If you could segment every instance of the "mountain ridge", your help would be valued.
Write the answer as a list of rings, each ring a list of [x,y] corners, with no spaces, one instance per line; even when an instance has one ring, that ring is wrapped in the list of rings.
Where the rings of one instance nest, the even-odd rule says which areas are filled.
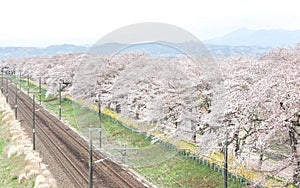
[[[54,55],[72,53],[83,53],[89,51],[89,47],[73,45],[69,44],[65,44],[63,45],[52,45],[45,48],[31,47],[0,47],[0,59],[15,58],[32,57],[46,55],[52,56]],[[271,49],[267,47],[247,46],[236,46],[220,45],[216,45],[206,44],[206,46],[211,53],[216,56],[224,56],[226,57],[232,55],[249,55],[257,57],[260,55],[265,53]],[[174,49],[160,48],[156,48],[150,47],[146,48],[142,46],[140,50],[148,52],[153,55],[169,55],[174,53]],[[105,52],[110,53],[113,49],[123,48],[127,46],[126,44],[113,43],[111,44],[105,44],[102,48],[102,52],[105,53]],[[179,45],[189,45],[194,46],[188,43]],[[137,51],[138,48],[134,48],[131,50]]]
[[[87,47],[79,46],[71,44],[64,44],[62,45],[52,45],[44,48],[34,47],[0,47],[0,61],[1,59],[12,58],[16,58],[31,57],[45,55],[53,55],[70,53],[83,52],[87,50],[88,49]]]
[[[246,28],[243,28],[236,30],[229,33],[223,36],[214,38],[212,39],[206,40],[205,43],[210,44],[217,45],[240,46],[255,46],[275,48],[278,47],[295,46],[296,44],[300,42],[300,30],[289,31],[289,30],[278,29],[266,30],[267,29],[261,30],[251,30]]]

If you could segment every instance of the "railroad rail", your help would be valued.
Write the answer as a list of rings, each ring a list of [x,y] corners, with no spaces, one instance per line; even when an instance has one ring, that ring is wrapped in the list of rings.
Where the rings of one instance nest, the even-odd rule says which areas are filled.
[[[52,154],[65,170],[70,178],[71,178],[78,187],[88,187],[88,166],[89,148],[88,143],[71,129],[46,110],[40,105],[36,104],[36,106],[39,110],[35,115],[36,119],[35,123],[36,127],[35,131],[40,140],[48,149]],[[141,188],[146,186],[139,181],[120,166],[113,162],[108,160],[105,160],[100,163],[93,165],[93,175],[94,187],[124,187]],[[25,121],[30,125],[32,122],[32,99],[21,90],[18,94],[18,114],[21,114]],[[9,102],[11,106],[14,106],[15,96],[16,89],[14,85],[9,85],[8,89],[9,97]],[[98,151],[93,153],[93,157],[95,160],[106,159],[105,155]]]

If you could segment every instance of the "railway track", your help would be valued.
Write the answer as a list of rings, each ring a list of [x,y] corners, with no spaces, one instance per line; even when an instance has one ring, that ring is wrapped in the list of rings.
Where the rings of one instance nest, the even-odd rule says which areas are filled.
[[[89,147],[87,142],[68,127],[47,111],[41,106],[36,104],[36,106],[39,110],[36,114],[36,119],[35,123],[36,127],[36,135],[44,145],[48,148],[52,155],[62,167],[73,181],[78,187],[88,187],[88,159]],[[104,160],[100,163],[94,165],[93,171],[94,177],[93,176],[94,187],[130,187],[134,188],[145,187],[142,183],[138,181],[130,174],[121,167],[111,161]],[[18,114],[23,114],[24,120],[31,124],[32,122],[32,99],[23,92],[18,92]],[[8,89],[9,91],[9,103],[14,107],[15,96],[16,89],[14,85],[9,85]],[[104,159],[106,156],[99,152],[94,152],[93,155],[94,160]]]
[[[62,145],[58,144],[57,140],[50,137],[45,129],[45,123],[43,126],[41,123],[41,119],[40,121],[37,117],[36,124],[36,131],[38,131],[37,137],[38,136],[39,137],[41,142],[49,149],[50,153],[54,156],[56,160],[65,170],[68,174],[68,175],[78,187],[83,186],[87,186],[88,182],[87,174],[82,173],[87,170],[85,168],[79,167],[72,160],[72,158],[68,157],[68,156],[62,148],[61,149]],[[19,108],[19,112],[23,113],[23,117],[25,118],[27,122],[32,122],[32,112],[28,111],[28,105],[25,101],[20,98],[18,108]]]

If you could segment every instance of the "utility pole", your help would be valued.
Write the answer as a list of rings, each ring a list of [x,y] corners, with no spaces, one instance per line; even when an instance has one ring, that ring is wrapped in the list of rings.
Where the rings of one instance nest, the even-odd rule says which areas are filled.
[[[93,186],[93,155],[92,157],[93,151],[93,136],[92,131],[97,130],[101,132],[101,129],[97,128],[91,128],[87,129],[89,130],[89,188],[92,188]],[[94,162],[96,163],[101,162],[106,159],[105,157],[105,159],[101,159],[97,161]]]
[[[33,99],[32,104],[33,102],[32,113],[32,134],[33,146],[33,150],[35,150],[35,96],[33,93]]]
[[[16,91],[15,100],[15,119],[17,119],[17,115],[18,101],[18,79],[16,79],[16,89],[15,93]]]
[[[21,80],[22,78],[22,74],[20,70],[19,81],[19,89],[21,89],[22,85],[20,84],[22,84]]]
[[[1,79],[1,93],[3,93],[3,68],[1,71],[1,76],[2,74]]]
[[[92,141],[92,130],[94,130],[90,128],[89,131],[89,188],[92,188],[93,186],[93,163],[92,165],[93,161],[92,151],[93,152],[92,146],[93,148]]]
[[[41,77],[39,77],[39,105],[41,105]]]
[[[226,125],[226,129],[225,142],[224,160],[224,188],[227,188],[228,172],[228,125]]]
[[[27,95],[29,95],[29,73],[27,76]]]
[[[7,82],[6,87],[6,101],[8,104],[8,95],[9,97],[8,90],[8,82],[9,80],[7,75],[6,80],[7,80],[6,84]]]
[[[101,130],[102,127],[101,116],[101,106],[100,93],[98,96],[98,110],[99,122],[99,126],[100,130]],[[101,149],[102,145],[102,135],[100,131],[99,132],[99,146]]]
[[[61,83],[59,83],[59,120],[61,120],[61,110],[62,106],[61,108],[62,102],[61,99],[62,101],[61,96],[61,92],[62,88],[61,87]]]

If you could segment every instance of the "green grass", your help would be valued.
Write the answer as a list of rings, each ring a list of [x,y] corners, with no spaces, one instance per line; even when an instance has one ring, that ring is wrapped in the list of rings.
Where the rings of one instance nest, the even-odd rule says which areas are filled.
[[[138,168],[137,171],[150,179],[154,184],[159,185],[159,187],[170,187],[174,188],[179,187],[188,187],[190,188],[195,187],[212,188],[219,187],[219,188],[223,187],[223,176],[218,173],[211,170],[207,167],[201,165],[196,162],[177,155],[174,157],[169,159],[158,165],[150,167]],[[236,188],[239,187],[243,187],[239,183],[230,181],[227,187],[232,187]]]
[[[159,185],[159,187],[223,187],[223,176],[220,174],[209,169],[208,167],[198,164],[194,161],[181,157],[173,151],[165,151],[168,150],[164,146],[157,144],[152,145],[149,140],[142,135],[132,131],[106,118],[102,118],[102,135],[107,138],[124,143],[128,146],[141,148],[142,149],[131,153],[137,158],[134,159],[136,170],[152,183]],[[83,135],[87,137],[87,127],[99,127],[99,118],[97,113],[82,107],[77,103],[65,100],[62,100],[62,118]],[[55,114],[57,115],[59,102],[57,99],[49,102],[43,102],[44,106]],[[38,92],[38,88],[30,83],[30,92]],[[242,187],[236,182],[230,182],[229,187]],[[24,79],[22,86],[25,90],[27,87],[27,83]],[[45,95],[45,91],[42,91],[42,101],[46,100]],[[143,163],[156,160],[157,157],[157,161],[144,164]],[[51,96],[50,98],[55,98],[55,96]],[[37,101],[40,98],[36,97]]]
[[[11,158],[7,158],[3,153],[0,156],[0,162],[1,160],[0,167],[0,187],[10,187],[19,188],[26,187],[26,188],[30,187],[34,187],[34,180],[26,180],[21,184],[18,183],[18,177],[19,173],[23,170],[25,164],[24,163],[24,156],[12,156]]]
[[[145,147],[150,146],[150,141],[140,134],[138,134],[130,130],[111,121],[105,118],[103,118],[102,125],[108,135],[117,140],[128,143],[130,146],[139,147]]]

